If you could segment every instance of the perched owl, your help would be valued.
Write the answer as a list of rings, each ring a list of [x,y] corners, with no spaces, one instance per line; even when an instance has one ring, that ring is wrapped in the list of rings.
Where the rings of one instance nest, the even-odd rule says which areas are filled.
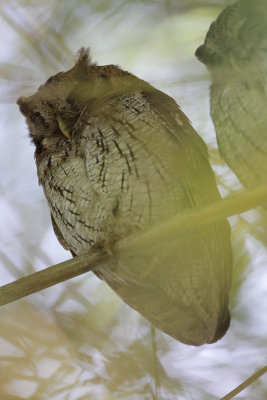
[[[267,53],[267,0],[241,0],[233,5],[227,7],[211,25],[204,42],[196,51],[196,56],[206,65],[210,72],[212,80],[211,91],[211,115],[215,126],[220,153],[245,187],[251,187],[255,185],[267,182]]]
[[[213,173],[208,161],[207,148],[173,99],[142,80],[114,65],[99,66],[91,61],[88,51],[80,49],[75,67],[66,72],[59,72],[38,89],[37,93],[27,98],[21,97],[18,102],[21,111],[26,118],[32,140],[36,147],[35,154],[39,181],[42,186],[50,208],[54,230],[61,244],[75,255],[85,253],[93,246],[102,246],[128,236],[133,232],[143,231],[171,217],[181,215],[190,210],[205,206],[220,199]],[[111,264],[99,267],[94,273],[103,280],[129,305],[138,311],[158,328],[178,340],[188,344],[198,345],[215,342],[224,335],[229,326],[228,295],[231,282],[232,258],[229,227],[226,219],[197,229],[186,229],[175,236],[167,237],[142,249],[134,249]]]

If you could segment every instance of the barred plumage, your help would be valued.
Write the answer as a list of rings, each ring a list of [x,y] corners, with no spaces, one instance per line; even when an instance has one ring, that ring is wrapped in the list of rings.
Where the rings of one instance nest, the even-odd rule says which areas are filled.
[[[197,49],[196,55],[207,67],[210,71],[212,80],[211,91],[211,115],[215,126],[218,144],[221,155],[245,187],[250,187],[267,182],[267,115],[266,111],[267,101],[267,81],[266,77],[267,65],[267,48],[266,44],[267,32],[267,0],[240,0],[226,8],[211,25],[205,39],[204,44]]]
[[[61,244],[75,256],[88,251],[92,245],[103,245],[114,239],[124,238],[132,232],[144,229],[175,215],[181,215],[188,210],[204,206],[220,198],[208,159],[207,148],[173,99],[145,82],[113,65],[99,66],[91,62],[87,52],[82,49],[75,65],[71,70],[53,76],[32,96],[18,100],[21,111],[26,117],[32,139],[36,147],[35,155],[39,180],[44,190],[51,212],[55,232]],[[119,259],[115,265],[99,267],[96,274],[110,285],[123,300],[142,314],[160,329],[182,342],[197,345],[218,340],[226,331],[229,325],[228,297],[231,280],[232,263],[229,226],[225,220],[193,231],[186,231],[174,238],[170,237],[138,253],[134,252]]]

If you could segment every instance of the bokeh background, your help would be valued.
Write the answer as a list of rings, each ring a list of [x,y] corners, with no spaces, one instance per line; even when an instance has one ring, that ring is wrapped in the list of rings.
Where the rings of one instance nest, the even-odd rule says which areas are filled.
[[[260,209],[230,218],[235,265],[231,298],[232,324],[223,339],[215,344],[198,347],[183,345],[157,330],[153,330],[148,322],[122,302],[109,288],[90,273],[35,294],[0,309],[0,399],[7,400],[23,399],[78,400],[88,399],[111,400],[189,399],[206,400],[222,397],[258,369],[267,364],[266,348],[267,342],[266,300],[267,290],[267,264],[266,213]],[[19,111],[16,100],[19,96],[32,94],[50,75],[72,67],[77,50],[82,46],[90,47],[93,59],[100,64],[117,64],[175,98],[209,148],[211,161],[222,196],[227,196],[242,189],[237,179],[226,166],[218,154],[214,130],[209,114],[209,76],[205,68],[194,57],[195,49],[202,43],[211,22],[229,2],[221,0],[73,0],[0,0],[0,80],[0,277],[1,285],[69,258],[70,254],[61,248],[53,233],[48,209],[41,189],[38,185],[33,155],[34,149],[29,139],[25,121]],[[267,377],[263,377],[235,398],[256,400],[267,398]]]

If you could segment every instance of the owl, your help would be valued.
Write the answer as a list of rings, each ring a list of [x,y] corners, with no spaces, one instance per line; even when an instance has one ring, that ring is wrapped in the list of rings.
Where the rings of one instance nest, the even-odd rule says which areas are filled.
[[[144,81],[114,65],[99,66],[91,60],[88,50],[80,49],[75,66],[50,78],[31,96],[18,98],[18,105],[26,120],[31,138],[35,146],[35,157],[39,181],[43,188],[50,210],[54,230],[60,243],[74,255],[82,255],[96,246],[104,249],[122,238],[126,240],[133,233],[143,232],[174,216],[182,216],[187,212],[207,205],[220,199],[213,173],[209,163],[206,145],[191,126],[190,122],[173,99]],[[174,237],[169,234],[156,243],[130,250],[107,265],[101,265],[93,272],[112,288],[124,301],[165,333],[186,344],[197,345],[215,342],[223,336],[229,327],[230,319],[228,300],[231,282],[232,256],[229,226],[225,219],[200,228],[185,229]]]
[[[206,65],[210,72],[212,80],[210,101],[211,113],[216,132],[219,150],[223,158],[245,187],[250,187],[267,182],[267,72],[267,0],[241,0],[232,5],[227,7],[218,17],[216,21],[212,23],[206,36],[204,44],[197,49],[196,56]]]

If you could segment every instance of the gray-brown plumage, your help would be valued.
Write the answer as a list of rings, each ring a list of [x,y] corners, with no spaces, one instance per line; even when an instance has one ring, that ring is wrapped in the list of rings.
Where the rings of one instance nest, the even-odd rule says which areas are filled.
[[[227,7],[211,25],[206,37],[204,44],[197,49],[196,55],[208,68],[212,76],[211,95],[211,114],[215,127],[219,149],[222,156],[244,186],[248,187],[267,182],[267,63],[267,0],[241,0],[233,5]]]
[[[145,82],[113,65],[99,66],[91,62],[87,52],[81,48],[76,65],[71,70],[52,76],[32,97],[18,99],[21,112],[25,115],[32,139],[36,147],[35,155],[39,180],[44,190],[51,212],[55,232],[62,245],[75,256],[88,251],[92,245],[100,246],[162,221],[172,216],[182,214],[188,210],[204,206],[220,198],[209,162],[206,147],[174,100]],[[95,273],[109,284],[124,301],[137,310],[160,329],[182,342],[197,345],[214,342],[224,335],[229,326],[228,295],[231,282],[231,271],[232,265],[229,226],[225,220],[194,231],[186,230],[174,238],[170,237],[148,248],[132,252],[119,258],[116,264],[100,267]]]

